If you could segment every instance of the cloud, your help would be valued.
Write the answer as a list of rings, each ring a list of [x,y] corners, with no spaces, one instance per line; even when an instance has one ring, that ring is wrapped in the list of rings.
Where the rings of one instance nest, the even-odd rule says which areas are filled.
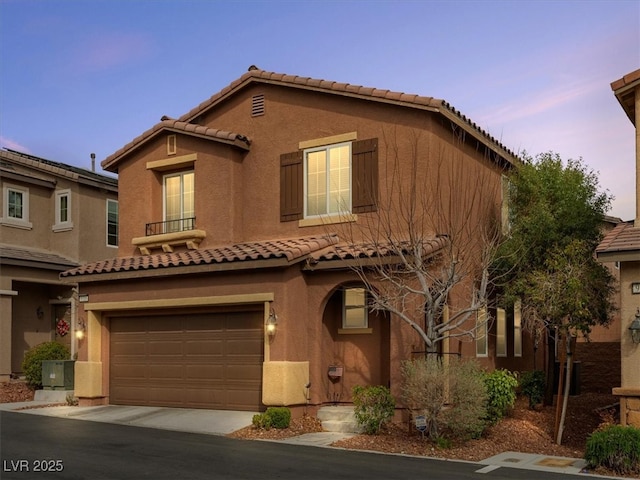
[[[31,153],[28,147],[22,145],[17,142],[5,137],[0,136],[0,147],[3,148],[19,151],[23,153]]]
[[[137,33],[104,33],[94,35],[82,43],[75,52],[75,63],[81,70],[90,72],[103,71],[138,61],[150,55],[153,51],[153,41],[148,35]]]

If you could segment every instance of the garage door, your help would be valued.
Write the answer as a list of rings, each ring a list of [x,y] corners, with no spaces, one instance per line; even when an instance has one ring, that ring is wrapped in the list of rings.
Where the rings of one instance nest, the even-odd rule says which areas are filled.
[[[263,312],[228,312],[222,313],[158,316],[115,317],[110,319],[110,402],[114,404],[201,408],[257,411],[261,409],[261,386],[263,351]]]

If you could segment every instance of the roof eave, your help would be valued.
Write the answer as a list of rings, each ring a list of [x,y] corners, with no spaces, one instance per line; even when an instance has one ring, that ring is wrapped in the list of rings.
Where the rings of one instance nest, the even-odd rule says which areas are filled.
[[[207,273],[219,272],[242,271],[254,269],[275,268],[285,268],[305,260],[309,255],[305,255],[288,260],[285,256],[270,259],[250,260],[240,260],[203,264],[176,266],[159,267],[146,269],[134,269],[103,273],[83,273],[65,276],[61,276],[61,279],[81,283],[102,282],[111,281],[132,280],[144,278],[152,278],[169,277],[183,275],[193,275]]]

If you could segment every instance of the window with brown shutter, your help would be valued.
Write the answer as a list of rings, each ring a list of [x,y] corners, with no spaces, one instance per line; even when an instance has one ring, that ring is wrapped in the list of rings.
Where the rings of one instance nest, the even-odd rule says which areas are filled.
[[[304,190],[303,183],[303,151],[298,151],[281,155],[280,164],[280,218],[281,222],[300,220],[303,216],[303,194]]]
[[[352,146],[352,205],[353,213],[363,213],[376,211],[378,199],[378,142],[377,138],[355,141]]]
[[[376,211],[378,198],[378,138],[353,141],[351,148],[351,191],[352,213],[362,213]],[[281,155],[280,164],[280,218],[282,222],[298,220],[304,218],[304,197],[305,193],[304,170],[304,150],[298,151]]]

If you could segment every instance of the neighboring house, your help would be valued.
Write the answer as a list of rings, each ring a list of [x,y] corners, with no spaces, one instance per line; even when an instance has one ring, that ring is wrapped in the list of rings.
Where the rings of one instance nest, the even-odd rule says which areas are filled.
[[[116,255],[118,245],[117,226],[117,179],[80,168],[10,150],[0,150],[0,182],[1,188],[0,213],[0,380],[8,380],[10,376],[20,374],[24,353],[32,347],[42,342],[54,340],[67,345],[75,355],[76,351],[74,332],[78,326],[74,297],[75,286],[61,281],[59,277],[60,272],[87,262]]]
[[[350,401],[353,385],[389,384],[394,394],[400,395],[400,363],[423,347],[415,331],[386,313],[368,311],[365,290],[350,267],[367,249],[345,233],[376,219],[379,201],[393,194],[389,173],[395,166],[406,173],[413,159],[417,159],[418,188],[440,182],[446,189],[447,179],[433,178],[454,157],[461,161],[461,177],[486,176],[481,195],[503,208],[503,173],[520,160],[443,100],[315,79],[273,73],[254,68],[179,119],[166,118],[102,161],[103,169],[119,175],[120,243],[117,258],[87,264],[60,274],[63,280],[78,283],[88,330],[76,364],[76,394],[84,404],[131,404],[259,411],[269,405],[316,405],[336,401]],[[458,352],[467,357],[477,357],[488,368],[496,367],[496,327],[493,323],[488,332],[475,340],[443,342],[443,353]],[[530,370],[533,364],[533,348],[510,316],[508,343],[503,328],[504,354]],[[448,238],[435,231],[425,247],[436,255]],[[461,218],[470,213],[450,205],[450,215]],[[399,177],[401,186],[411,183],[412,177]]]
[[[620,384],[620,341],[621,337],[620,318],[620,292],[618,287],[620,278],[620,267],[618,261],[604,262],[615,280],[616,288],[612,300],[615,309],[607,326],[592,326],[588,339],[581,335],[577,339],[574,358],[576,368],[574,372],[577,390],[581,393],[610,393],[612,389]],[[605,216],[602,231],[605,236],[623,221],[618,217]]]
[[[640,427],[640,354],[640,344],[633,341],[630,329],[634,321],[640,322],[640,70],[636,70],[611,84],[611,88],[627,116],[634,126],[636,135],[636,213],[635,220],[618,224],[602,241],[596,251],[597,258],[604,262],[617,262],[619,266],[620,285],[621,367],[621,382],[619,387],[613,389],[614,395],[620,396],[621,410],[620,420],[623,425],[628,424]]]

